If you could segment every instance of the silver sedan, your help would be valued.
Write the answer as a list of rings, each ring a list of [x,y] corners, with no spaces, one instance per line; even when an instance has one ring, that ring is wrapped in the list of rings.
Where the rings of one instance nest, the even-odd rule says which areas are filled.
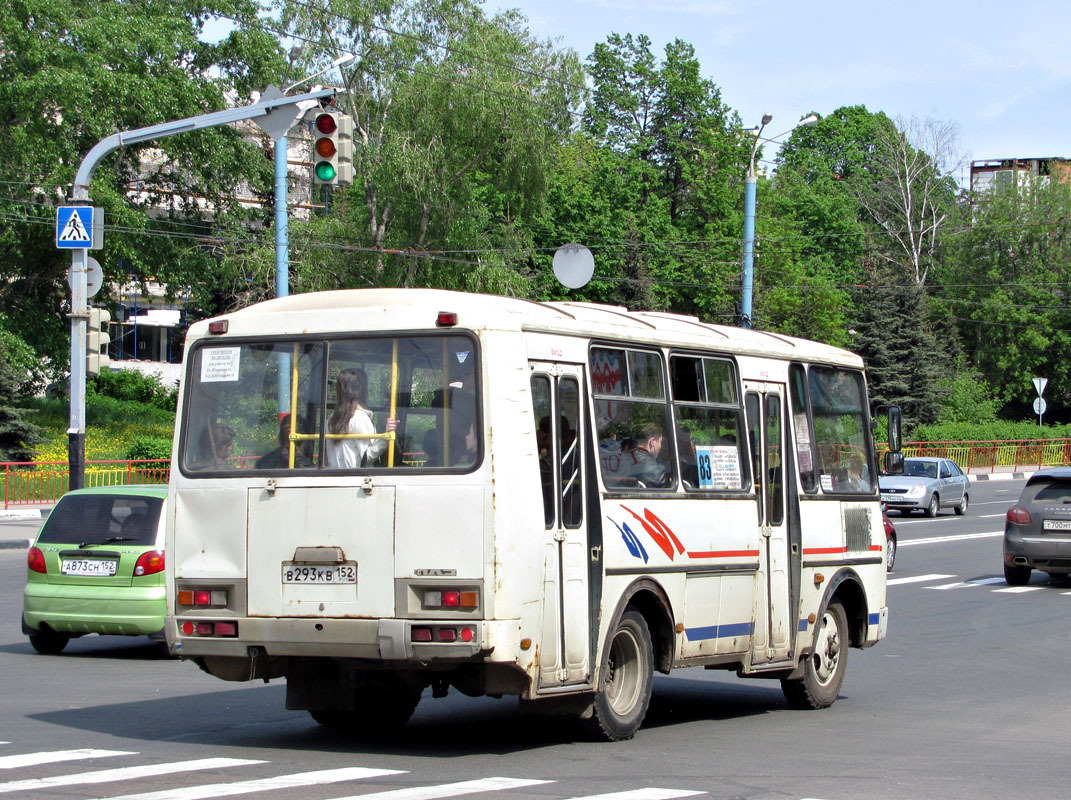
[[[921,510],[929,517],[934,517],[941,508],[952,507],[957,515],[965,515],[969,502],[970,483],[967,477],[954,461],[944,458],[916,457],[905,459],[903,474],[880,476],[879,481],[881,500],[890,509],[895,509],[906,515],[914,510]]]

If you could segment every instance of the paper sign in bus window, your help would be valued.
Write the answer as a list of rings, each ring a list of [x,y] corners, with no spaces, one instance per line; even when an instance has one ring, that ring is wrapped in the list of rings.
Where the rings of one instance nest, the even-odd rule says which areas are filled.
[[[742,489],[742,483],[739,450],[734,446],[723,446],[697,446],[696,450],[699,484],[700,488],[715,489]]]
[[[205,348],[202,352],[200,382],[230,382],[239,380],[240,347],[225,347],[221,348]]]

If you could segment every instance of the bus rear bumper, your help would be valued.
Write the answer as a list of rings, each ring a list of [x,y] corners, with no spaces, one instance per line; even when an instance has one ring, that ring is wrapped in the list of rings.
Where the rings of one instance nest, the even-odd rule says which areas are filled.
[[[203,656],[229,656],[246,657],[250,648],[258,648],[271,657],[281,656],[351,658],[389,662],[426,662],[444,660],[508,660],[513,660],[520,647],[520,626],[518,620],[467,621],[447,620],[227,617],[219,621],[236,624],[237,636],[198,635],[198,623],[204,630],[205,616],[168,617],[167,636],[172,654],[189,658]]]

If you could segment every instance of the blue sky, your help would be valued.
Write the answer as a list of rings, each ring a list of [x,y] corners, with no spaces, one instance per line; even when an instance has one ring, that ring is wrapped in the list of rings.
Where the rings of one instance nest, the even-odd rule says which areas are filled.
[[[859,104],[888,115],[955,122],[959,128],[959,147],[966,160],[1071,155],[1071,49],[1063,40],[1071,26],[1071,3],[1022,0],[1018,3],[950,0],[884,2],[802,2],[791,0],[536,0],[486,0],[486,11],[515,7],[527,16],[532,34],[576,51],[583,59],[612,32],[648,35],[657,54],[676,37],[694,45],[703,75],[720,86],[724,102],[740,113],[744,127],[755,126],[766,111],[775,117],[764,134],[778,134],[812,111],[825,115],[842,106]],[[965,183],[965,170],[955,176]]]

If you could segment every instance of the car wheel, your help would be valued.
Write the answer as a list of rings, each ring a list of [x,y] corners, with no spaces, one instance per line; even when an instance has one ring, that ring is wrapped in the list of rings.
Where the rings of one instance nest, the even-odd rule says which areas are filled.
[[[887,572],[891,572],[893,571],[897,547],[897,541],[895,536],[887,536],[886,559]]]
[[[1031,570],[1030,566],[1021,566],[1004,564],[1004,574],[1006,582],[1012,586],[1022,586],[1027,584],[1030,580]]]
[[[599,692],[595,695],[592,723],[596,733],[610,742],[630,739],[640,727],[646,714],[651,696],[653,683],[653,647],[648,627],[642,615],[633,609],[624,613],[611,637],[600,680]]]
[[[962,516],[966,513],[968,507],[969,501],[968,495],[965,492],[959,504],[954,507],[955,514]]]
[[[935,492],[931,497],[929,503],[924,510],[925,517],[932,518],[937,515],[939,508],[939,501],[938,496]]]
[[[47,627],[43,627],[39,630],[29,634],[29,642],[36,652],[47,655],[54,655],[63,651],[70,639],[69,635],[57,632]]]
[[[844,680],[849,636],[846,614],[840,603],[835,601],[826,608],[815,634],[814,648],[803,664],[803,678],[781,679],[782,689],[790,707],[797,709],[818,709],[828,707],[836,700]]]

